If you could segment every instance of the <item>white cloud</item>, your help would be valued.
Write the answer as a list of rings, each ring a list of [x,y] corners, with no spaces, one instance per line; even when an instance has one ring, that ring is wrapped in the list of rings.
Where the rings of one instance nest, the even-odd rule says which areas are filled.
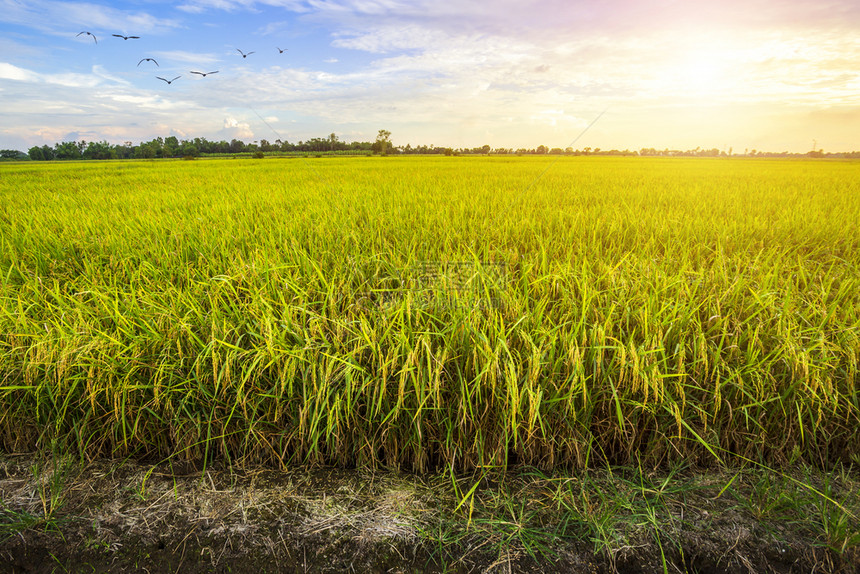
[[[288,21],[275,21],[273,22],[269,22],[264,26],[259,29],[259,33],[264,36],[270,35],[286,31],[292,26],[292,23]]]
[[[92,68],[92,74],[97,77],[108,81],[113,83],[118,84],[129,86],[132,84],[130,82],[115,75],[106,70],[103,66],[99,65],[94,65]]]
[[[198,14],[210,10],[220,10],[230,12],[234,12],[244,10],[257,11],[257,5],[284,8],[292,11],[301,12],[307,12],[309,9],[305,2],[298,0],[266,0],[259,2],[252,0],[191,0],[191,1],[178,5],[177,9],[190,13]]]
[[[39,75],[34,72],[4,62],[0,62],[0,79],[12,80],[30,82],[34,82],[39,80]]]
[[[159,60],[159,64],[172,62],[178,62],[197,65],[204,64],[213,64],[221,61],[218,57],[210,53],[198,53],[180,50],[172,50],[168,51],[160,51],[152,52],[156,60]]]
[[[118,30],[134,33],[162,33],[178,27],[179,23],[175,19],[159,18],[142,11],[135,12],[87,2],[69,2],[53,0],[29,0],[25,3],[17,0],[0,0],[0,22],[23,25],[36,29],[60,35],[69,34],[69,26],[78,27],[83,30],[96,31],[100,29]]]
[[[239,121],[235,118],[231,116],[227,116],[224,120],[223,127],[220,134],[227,139],[246,139],[254,137],[254,133],[251,129],[248,123]]]
[[[384,53],[399,50],[444,48],[445,44],[453,39],[444,32],[426,28],[416,24],[407,26],[381,26],[371,30],[357,33],[351,32],[344,32],[336,34],[336,39],[332,42],[332,46],[363,51],[374,53]]]
[[[47,83],[68,88],[94,88],[102,84],[102,78],[94,75],[79,74],[73,73],[64,73],[60,74],[54,74],[41,76],[41,80]]]
[[[204,6],[192,4],[181,4],[177,6],[178,10],[191,14],[200,14],[206,11],[206,7]]]
[[[35,84],[48,84],[74,88],[92,88],[107,83],[129,85],[127,81],[108,73],[102,66],[94,65],[90,74],[74,73],[69,72],[59,73],[39,73],[6,63],[0,63],[0,78]]]

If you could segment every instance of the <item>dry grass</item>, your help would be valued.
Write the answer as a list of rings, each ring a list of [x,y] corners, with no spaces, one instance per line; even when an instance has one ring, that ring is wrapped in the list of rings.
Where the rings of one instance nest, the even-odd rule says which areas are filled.
[[[605,468],[568,475],[545,475],[532,468],[460,479],[456,489],[448,476],[416,477],[397,473],[331,469],[285,471],[174,468],[167,464],[150,467],[127,461],[101,461],[84,465],[58,458],[51,464],[27,456],[2,459],[0,486],[0,554],[8,564],[33,566],[34,557],[54,555],[58,565],[109,567],[111,571],[138,571],[143,564],[152,572],[199,571],[221,569],[241,572],[306,571],[469,571],[619,571],[775,571],[849,572],[860,556],[860,481],[854,471],[824,473],[808,468],[785,474],[756,470],[728,473]],[[481,482],[468,506],[454,511],[461,491],[477,478]],[[41,493],[52,492],[52,483],[59,502],[44,515]]]

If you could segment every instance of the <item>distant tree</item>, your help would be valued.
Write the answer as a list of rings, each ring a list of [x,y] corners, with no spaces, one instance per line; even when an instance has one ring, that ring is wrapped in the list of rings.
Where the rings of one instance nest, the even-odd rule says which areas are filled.
[[[391,136],[391,132],[387,130],[381,129],[378,133],[375,143],[373,145],[373,151],[382,155],[386,155],[388,150],[391,145],[390,136]]]
[[[113,146],[113,149],[118,159],[128,159],[133,157],[134,150],[134,146],[131,141],[127,141],[122,144]]]
[[[156,157],[156,149],[154,145],[150,142],[151,143],[143,143],[136,147],[133,154],[133,157],[139,159],[151,159]]]
[[[0,158],[5,159],[18,159],[22,154],[19,150],[5,149],[0,151]]]
[[[108,142],[105,141],[101,142],[90,142],[82,154],[83,158],[88,159],[104,160],[105,159],[116,159],[116,152]]]
[[[142,147],[147,146],[151,151],[152,155],[148,155],[148,152],[144,152],[149,159],[154,157],[158,158],[163,157],[163,150],[164,142],[163,138],[159,137],[148,142],[142,143],[137,147]]]
[[[57,159],[80,159],[82,156],[79,146],[76,142],[63,142],[55,144],[54,157]]]
[[[31,160],[38,161],[43,161],[46,159],[42,151],[42,148],[38,146],[34,146],[28,150],[28,154]]]
[[[538,154],[545,154],[548,152],[548,148],[543,145],[541,145],[536,148],[535,152]]]
[[[195,157],[199,156],[199,150],[197,146],[193,143],[189,141],[183,141],[179,149],[179,154],[183,157]]]
[[[162,146],[162,157],[175,157],[179,152],[180,148],[180,144],[178,140],[175,136],[170,136],[165,138]]]
[[[326,151],[331,149],[331,141],[327,138],[325,139],[317,137],[311,139],[304,142],[303,151],[308,151],[319,152]]]

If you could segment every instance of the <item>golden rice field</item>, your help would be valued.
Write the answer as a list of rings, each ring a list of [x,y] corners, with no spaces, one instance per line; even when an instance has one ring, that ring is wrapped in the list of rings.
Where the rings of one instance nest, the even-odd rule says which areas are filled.
[[[8,452],[59,449],[86,457],[117,456],[227,461],[233,464],[387,466],[419,471],[498,467],[517,462],[545,468],[580,468],[599,462],[656,464],[683,459],[710,466],[748,459],[764,464],[860,462],[860,163],[847,161],[569,157],[392,157],[141,162],[7,164],[0,167],[0,448]]]

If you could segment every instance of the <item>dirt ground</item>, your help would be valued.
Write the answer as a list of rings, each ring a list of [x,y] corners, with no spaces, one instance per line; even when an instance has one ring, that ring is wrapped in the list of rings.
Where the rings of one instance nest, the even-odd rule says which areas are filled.
[[[860,573],[860,528],[855,519],[860,510],[860,478],[854,473],[808,475],[802,480],[758,473],[593,471],[576,476],[547,476],[524,468],[503,475],[419,477],[400,473],[334,469],[246,470],[149,465],[128,461],[100,461],[86,464],[9,455],[0,458],[0,573],[81,572],[218,573],[317,572],[563,572],[580,573],[641,572]]]

